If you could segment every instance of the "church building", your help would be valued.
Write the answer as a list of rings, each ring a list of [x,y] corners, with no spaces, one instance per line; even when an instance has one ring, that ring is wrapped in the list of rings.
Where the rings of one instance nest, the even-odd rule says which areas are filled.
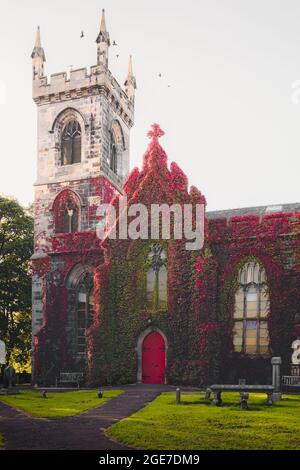
[[[205,213],[204,247],[197,251],[186,251],[184,240],[128,240],[98,239],[96,229],[100,219],[97,210],[102,203],[116,207],[121,196],[126,194],[128,203],[159,204],[206,204],[205,198],[197,188],[189,186],[184,172],[174,163],[168,164],[167,156],[159,142],[164,132],[155,124],[149,134],[151,140],[140,170],[136,168],[130,172],[130,131],[134,124],[135,82],[131,56],[123,89],[109,70],[110,39],[103,10],[97,40],[97,64],[90,68],[55,74],[48,79],[44,73],[45,54],[38,29],[32,56],[33,72],[33,99],[37,106],[38,124],[38,161],[35,188],[35,246],[32,258],[33,274],[33,374],[35,383],[55,384],[62,373],[82,373],[87,385],[121,384],[138,382],[203,385],[218,381],[236,382],[241,377],[252,383],[270,382],[270,358],[281,355],[284,367],[289,372],[291,351],[290,346],[300,333],[300,203]]]

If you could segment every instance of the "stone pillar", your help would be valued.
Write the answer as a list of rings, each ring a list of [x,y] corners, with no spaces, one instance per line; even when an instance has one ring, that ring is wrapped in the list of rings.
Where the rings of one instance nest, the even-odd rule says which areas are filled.
[[[274,357],[271,359],[272,369],[272,384],[274,388],[274,391],[272,395],[272,399],[273,401],[277,401],[281,400],[281,380],[280,367],[282,363],[281,357]]]

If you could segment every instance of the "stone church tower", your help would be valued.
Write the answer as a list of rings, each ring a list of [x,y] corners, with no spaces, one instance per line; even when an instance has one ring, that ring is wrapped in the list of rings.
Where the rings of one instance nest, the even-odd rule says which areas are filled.
[[[88,70],[84,68],[55,74],[48,80],[44,73],[45,54],[42,46],[40,32],[38,27],[35,45],[31,56],[33,71],[33,99],[37,106],[38,118],[38,147],[37,180],[35,184],[35,251],[32,258],[34,271],[33,282],[33,328],[34,348],[38,347],[39,335],[51,327],[51,308],[55,310],[55,301],[61,305],[67,295],[64,329],[70,333],[65,348],[70,350],[77,362],[84,356],[84,332],[79,330],[78,324],[86,327],[90,314],[88,304],[92,302],[93,264],[97,264],[95,260],[82,259],[82,247],[89,237],[94,237],[97,220],[97,208],[101,202],[109,203],[116,193],[120,192],[129,170],[130,131],[134,123],[134,105],[136,82],[133,75],[131,56],[124,90],[109,70],[110,35],[106,27],[105,13],[103,9],[97,40],[97,63]],[[73,300],[73,311],[68,311]]]

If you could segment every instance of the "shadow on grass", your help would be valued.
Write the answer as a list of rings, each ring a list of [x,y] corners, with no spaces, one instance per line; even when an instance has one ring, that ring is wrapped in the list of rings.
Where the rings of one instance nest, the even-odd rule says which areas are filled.
[[[211,401],[202,401],[195,400],[191,401],[182,401],[178,406],[190,407],[191,406],[199,406],[197,405],[211,407],[219,409],[225,408],[229,410],[236,411],[249,412],[253,411],[257,412],[261,412],[271,408],[275,406],[274,404],[271,406],[263,402],[260,404],[255,404],[248,401],[248,409],[246,410],[241,409],[240,403],[238,401],[234,403],[228,402],[223,401],[221,405],[216,407],[212,403]],[[168,404],[172,405],[176,404],[175,402],[171,402]]]
[[[212,404],[208,401],[201,401],[203,402],[196,400],[192,401],[186,402],[183,401],[179,404],[185,406],[196,405],[208,405]]]

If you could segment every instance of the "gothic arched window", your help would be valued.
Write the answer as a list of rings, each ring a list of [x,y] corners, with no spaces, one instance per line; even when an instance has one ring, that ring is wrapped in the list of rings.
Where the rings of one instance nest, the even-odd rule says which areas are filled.
[[[71,191],[62,191],[57,197],[53,205],[54,217],[55,233],[71,233],[79,231],[79,210],[80,206],[78,197]]]
[[[110,143],[109,158],[109,162],[110,168],[116,175],[117,173],[117,163],[118,165],[117,158],[117,145],[114,136],[113,132],[110,132]]]
[[[269,338],[267,318],[269,311],[269,296],[267,288],[266,275],[264,268],[257,261],[251,261],[243,266],[238,275],[238,288],[235,295],[234,326],[234,351],[249,354],[267,354],[269,349]]]
[[[152,247],[150,252],[148,256],[147,264],[148,268],[147,275],[147,304],[148,308],[154,310],[166,308],[167,304],[167,258],[165,252],[160,245],[156,244],[152,246]]]
[[[72,120],[67,123],[64,128],[62,132],[61,141],[61,159],[62,165],[69,165],[81,162],[81,148],[82,144],[81,139],[81,129],[80,125],[77,120]]]
[[[77,297],[76,320],[76,356],[78,360],[85,360],[86,354],[86,330],[91,326],[93,318],[93,280],[92,276],[89,272],[79,284],[77,290]]]

